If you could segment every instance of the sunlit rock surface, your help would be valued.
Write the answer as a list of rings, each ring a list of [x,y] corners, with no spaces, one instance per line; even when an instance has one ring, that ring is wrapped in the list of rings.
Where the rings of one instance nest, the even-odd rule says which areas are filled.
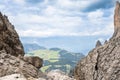
[[[115,9],[115,14],[114,18],[115,20],[114,19],[115,28],[113,36],[109,41],[105,42],[102,46],[98,46],[89,52],[89,54],[76,65],[78,66],[76,66],[74,74],[76,79],[79,80],[120,80],[120,29],[119,31],[120,27],[120,4],[118,1]]]

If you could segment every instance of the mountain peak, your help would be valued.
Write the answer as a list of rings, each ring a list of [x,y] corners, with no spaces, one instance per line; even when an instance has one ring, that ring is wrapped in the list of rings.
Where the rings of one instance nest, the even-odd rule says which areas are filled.
[[[104,44],[100,47],[95,48],[89,52],[87,56],[79,62],[78,63],[76,67],[75,68],[74,73],[76,80],[120,80],[120,65],[117,64],[120,64],[120,43],[119,45],[120,41],[120,4],[117,0],[116,9],[115,7],[114,23],[114,27],[115,25],[114,29],[115,31],[113,36],[112,39],[111,39]],[[99,42],[98,40],[98,44],[100,44]]]
[[[113,12],[115,12],[114,17],[114,32],[113,37],[117,37],[120,36],[120,4],[118,0],[116,3],[115,11]]]
[[[98,40],[96,43],[96,47],[98,47],[102,45],[100,41]]]

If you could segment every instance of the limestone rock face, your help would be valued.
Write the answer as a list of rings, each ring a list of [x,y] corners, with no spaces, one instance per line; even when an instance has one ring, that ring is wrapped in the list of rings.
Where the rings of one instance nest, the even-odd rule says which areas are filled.
[[[116,29],[120,28],[120,12],[119,14],[120,8],[120,4],[117,0],[116,5],[114,18],[114,24],[115,28],[113,29],[118,30]]]
[[[75,75],[76,80],[120,80],[120,33],[119,35],[120,31],[118,29],[120,28],[120,14],[118,14],[118,10],[120,13],[120,4],[118,1],[117,4],[115,11],[115,30],[116,35],[113,35],[115,36],[111,38],[108,42],[101,46],[95,48],[91,51],[90,51],[88,55],[78,63],[75,69],[74,75]],[[117,29],[118,31],[116,32]],[[119,22],[116,22],[117,21]]]
[[[120,35],[120,4],[117,0],[116,5],[114,17],[114,32],[113,37],[116,37]]]
[[[38,68],[42,67],[42,63],[43,63],[42,59],[38,57],[30,57],[28,58],[24,57],[24,50],[22,45],[19,39],[19,37],[17,33],[14,28],[15,27],[11,24],[6,16],[3,16],[0,12],[0,77],[9,75],[17,73],[21,74],[26,77],[37,77],[44,76],[44,74],[38,70],[40,69]]]
[[[9,55],[11,54],[6,54],[6,52],[4,51],[0,51],[0,77],[13,74],[18,73],[24,75],[26,77],[38,77],[43,75],[37,68],[27,62],[25,62],[25,61],[18,58],[14,56]]]
[[[119,38],[111,40],[109,43],[97,48],[96,48],[89,52],[88,56],[79,62],[75,69],[75,78],[78,80],[119,80],[120,78],[120,36]]]
[[[14,28],[14,27],[9,21],[7,17],[8,16],[3,16],[0,12],[0,50],[5,50],[7,54],[10,54],[16,56],[20,56],[18,55],[23,56],[24,56],[24,50],[22,45],[19,39],[19,37],[17,33]]]
[[[29,57],[24,57],[24,60],[28,62],[34,66],[39,69],[40,68],[41,68],[43,63],[43,59],[40,58],[36,56],[27,56]]]

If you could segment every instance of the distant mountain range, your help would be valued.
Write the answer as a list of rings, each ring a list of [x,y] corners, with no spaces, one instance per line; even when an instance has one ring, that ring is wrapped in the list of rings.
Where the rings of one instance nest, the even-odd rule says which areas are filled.
[[[25,52],[26,52],[26,56],[38,56],[42,58],[43,58],[44,62],[44,66],[40,69],[44,72],[47,72],[52,70],[57,69],[61,70],[67,73],[69,73],[70,70],[74,68],[77,62],[85,56],[81,53],[78,53],[70,52],[66,50],[58,48],[52,48],[48,49],[44,47],[42,47],[37,44],[24,44]]]
[[[25,43],[23,44],[24,48],[24,49],[26,53],[30,51],[41,49],[43,50],[46,49],[45,47],[41,46],[37,45],[39,44],[31,43]]]
[[[100,39],[101,40],[100,38],[102,38],[103,42],[105,42],[103,41],[107,39],[111,36],[106,36],[102,35],[104,36],[67,36],[53,37],[20,37],[23,44],[26,43],[36,43],[40,45],[40,46],[44,46],[48,48],[53,48],[55,47],[62,48],[69,51],[74,52],[81,52],[86,55],[90,50],[94,48],[96,40]]]

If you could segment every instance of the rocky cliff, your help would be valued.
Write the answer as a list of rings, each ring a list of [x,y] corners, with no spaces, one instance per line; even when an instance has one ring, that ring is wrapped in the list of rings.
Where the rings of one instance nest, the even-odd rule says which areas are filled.
[[[25,60],[21,60],[21,59],[16,57],[9,54],[5,54],[7,53],[4,51],[0,51],[0,77],[13,74],[17,73],[22,75],[26,77],[39,77],[44,75],[34,66],[29,63],[24,61]]]
[[[24,53],[25,55],[23,47],[19,39],[19,37],[17,33],[14,28],[14,27],[9,21],[7,17],[7,16],[4,15],[4,17],[0,12],[0,77],[13,74],[18,73],[26,77],[36,77],[43,76],[43,75],[39,70],[40,67],[41,69],[43,61],[41,58],[37,57],[24,57]]]
[[[0,80],[64,80],[62,79],[67,80],[74,80],[74,79],[69,77],[69,76],[64,74],[60,71],[61,72],[52,71],[47,74],[42,73],[39,69],[41,68],[43,63],[43,59],[42,59],[37,56],[24,56],[24,50],[22,45],[19,39],[19,37],[17,33],[14,28],[14,27],[9,21],[7,17],[8,16],[3,16],[0,12]]]
[[[116,5],[114,17],[114,32],[113,37],[117,37],[120,36],[120,11],[119,13],[120,9],[120,4],[117,0]]]
[[[14,28],[14,27],[9,21],[7,17],[7,16],[4,15],[4,17],[0,12],[0,50],[5,50],[7,54],[10,54],[16,56],[20,56],[18,55],[24,56],[24,52],[23,47],[19,39],[19,37]]]
[[[114,21],[114,32],[113,36],[109,41],[105,42],[102,46],[98,46],[89,52],[89,54],[76,65],[78,66],[76,66],[74,74],[76,79],[79,80],[120,80],[120,3],[118,2],[117,2],[115,10]]]

